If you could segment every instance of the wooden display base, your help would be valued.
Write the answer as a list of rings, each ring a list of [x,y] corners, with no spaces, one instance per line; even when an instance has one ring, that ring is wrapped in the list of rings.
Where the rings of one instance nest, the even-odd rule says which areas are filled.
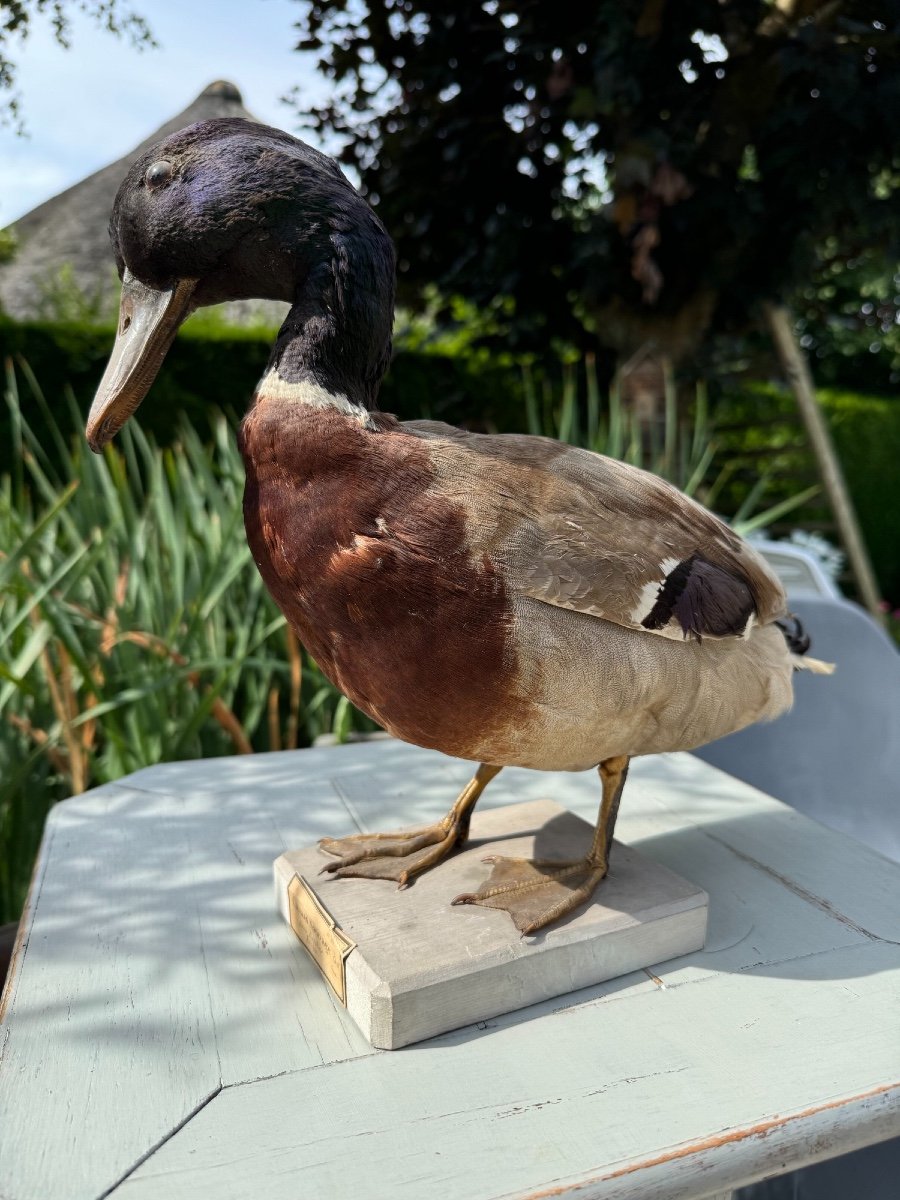
[[[490,854],[571,860],[585,853],[593,833],[587,822],[546,800],[475,812],[466,848],[401,890],[392,881],[328,878],[318,874],[328,857],[316,847],[285,853],[273,864],[278,908],[291,924],[370,1043],[377,1048],[393,1049],[700,949],[705,941],[708,899],[701,889],[624,845],[614,843],[610,873],[595,893],[595,900],[569,918],[529,938],[522,938],[507,913],[471,905],[451,907],[450,900],[459,893],[476,891],[491,870],[481,859]]]

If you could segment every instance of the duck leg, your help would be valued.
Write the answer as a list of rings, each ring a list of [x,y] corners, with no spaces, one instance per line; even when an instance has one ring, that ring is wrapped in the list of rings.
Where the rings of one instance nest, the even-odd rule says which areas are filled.
[[[568,862],[538,861],[528,859],[493,856],[483,860],[493,865],[491,875],[476,893],[464,893],[454,898],[453,904],[476,904],[486,907],[507,910],[521,933],[530,934],[569,913],[588,900],[608,871],[608,863],[614,828],[629,761],[626,755],[601,761],[599,769],[602,786],[601,806],[590,851],[583,859]]]
[[[318,845],[326,852],[337,856],[336,860],[325,865],[320,873],[340,877],[361,877],[396,880],[402,889],[410,879],[442,861],[468,838],[471,813],[484,788],[501,770],[500,766],[480,764],[473,778],[462,791],[447,815],[435,824],[417,829],[386,833],[366,833],[336,839],[322,838]]]

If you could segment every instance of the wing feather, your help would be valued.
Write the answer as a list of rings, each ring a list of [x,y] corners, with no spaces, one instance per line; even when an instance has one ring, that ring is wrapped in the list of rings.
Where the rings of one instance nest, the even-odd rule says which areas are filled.
[[[455,493],[470,510],[468,525],[473,554],[487,554],[503,565],[506,583],[518,593],[551,605],[593,615],[639,631],[676,639],[745,636],[755,622],[768,623],[785,614],[786,600],[781,584],[761,556],[716,516],[658,477],[613,459],[546,439],[517,435],[478,435],[434,422],[408,422],[404,428],[431,441],[437,486]]]

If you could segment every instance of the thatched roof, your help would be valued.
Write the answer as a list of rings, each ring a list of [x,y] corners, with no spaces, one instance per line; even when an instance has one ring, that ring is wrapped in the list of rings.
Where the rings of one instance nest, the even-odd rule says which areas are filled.
[[[57,316],[53,306],[60,304],[63,292],[80,294],[85,306],[107,316],[117,311],[118,287],[107,230],[109,216],[118,186],[130,166],[145,150],[169,134],[194,122],[216,117],[241,117],[256,120],[244,107],[239,89],[228,81],[210,83],[186,109],[162,125],[131,152],[28,212],[12,226],[18,244],[13,260],[0,266],[0,308],[18,319]],[[228,316],[239,321],[260,313],[260,302],[228,305]],[[266,315],[277,320],[284,307],[263,305]]]

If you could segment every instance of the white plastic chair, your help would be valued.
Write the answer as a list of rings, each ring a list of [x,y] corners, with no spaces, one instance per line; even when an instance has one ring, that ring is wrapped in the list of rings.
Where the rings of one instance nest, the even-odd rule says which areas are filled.
[[[811,639],[811,654],[836,664],[835,674],[827,677],[798,672],[795,676],[795,703],[791,712],[771,723],[754,726],[695,751],[702,759],[748,782],[828,826],[853,837],[900,863],[900,656],[894,643],[864,610],[849,601],[819,598],[791,599],[791,605]]]
[[[809,552],[788,542],[754,539],[752,543],[753,547],[762,554],[778,576],[791,600],[820,596],[838,599],[843,597],[833,580],[827,575],[818,559]]]

